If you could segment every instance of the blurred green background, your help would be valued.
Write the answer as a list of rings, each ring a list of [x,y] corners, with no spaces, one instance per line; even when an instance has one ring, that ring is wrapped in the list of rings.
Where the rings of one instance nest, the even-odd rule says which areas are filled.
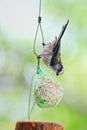
[[[43,72],[49,73],[51,77],[54,76],[58,81],[62,83],[64,90],[64,96],[62,102],[57,106],[53,108],[47,109],[42,109],[35,106],[31,116],[31,120],[49,121],[58,122],[64,124],[65,130],[87,130],[87,57],[87,0],[61,0],[63,1],[55,0],[42,0],[42,23],[45,40],[45,44],[51,41],[58,35],[61,30],[62,25],[69,19],[70,21],[69,25],[63,37],[62,42],[62,61],[65,67],[65,71],[63,75],[56,77],[54,72],[46,67],[41,61],[41,68],[45,71]],[[29,91],[30,84],[32,75],[36,70],[37,62],[32,50],[35,32],[37,24],[38,11],[38,7],[39,1],[32,0],[7,0],[9,1],[4,0],[0,0],[0,130],[14,130],[15,128],[16,121],[21,120],[27,120],[27,115]],[[37,43],[37,51],[41,54],[41,36],[39,32]]]

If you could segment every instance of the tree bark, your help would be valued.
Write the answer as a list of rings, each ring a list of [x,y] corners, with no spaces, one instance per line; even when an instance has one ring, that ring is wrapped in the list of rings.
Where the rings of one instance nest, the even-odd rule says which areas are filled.
[[[51,122],[46,122],[32,121],[19,121],[16,123],[16,127],[15,130],[64,130],[64,126],[63,125]]]

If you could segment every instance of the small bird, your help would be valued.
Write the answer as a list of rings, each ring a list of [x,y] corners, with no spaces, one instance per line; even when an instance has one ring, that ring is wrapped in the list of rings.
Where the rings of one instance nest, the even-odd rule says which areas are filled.
[[[68,19],[66,23],[62,28],[62,30],[57,39],[57,37],[54,38],[56,39],[51,42],[47,44],[43,47],[43,62],[48,66],[53,69],[56,73],[56,75],[57,75],[63,74],[64,70],[64,67],[61,60],[61,54],[60,50],[61,44],[61,39],[68,25],[69,21]]]

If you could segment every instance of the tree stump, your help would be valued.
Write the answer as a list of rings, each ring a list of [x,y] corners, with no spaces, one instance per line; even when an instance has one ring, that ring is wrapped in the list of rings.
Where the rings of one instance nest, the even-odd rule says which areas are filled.
[[[64,130],[64,126],[63,125],[51,122],[46,122],[32,121],[19,121],[16,123],[16,127],[15,130]]]

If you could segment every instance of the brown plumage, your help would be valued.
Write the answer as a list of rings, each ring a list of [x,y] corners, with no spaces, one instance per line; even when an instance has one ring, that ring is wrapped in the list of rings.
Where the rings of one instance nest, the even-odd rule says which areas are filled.
[[[61,60],[61,54],[60,50],[61,44],[61,39],[64,33],[69,22],[69,19],[66,24],[62,27],[62,30],[58,38],[56,36],[55,40],[54,40],[46,45],[44,46],[43,51],[43,62],[48,66],[53,69],[56,73],[56,75],[59,75],[63,73],[64,71],[64,67]]]

